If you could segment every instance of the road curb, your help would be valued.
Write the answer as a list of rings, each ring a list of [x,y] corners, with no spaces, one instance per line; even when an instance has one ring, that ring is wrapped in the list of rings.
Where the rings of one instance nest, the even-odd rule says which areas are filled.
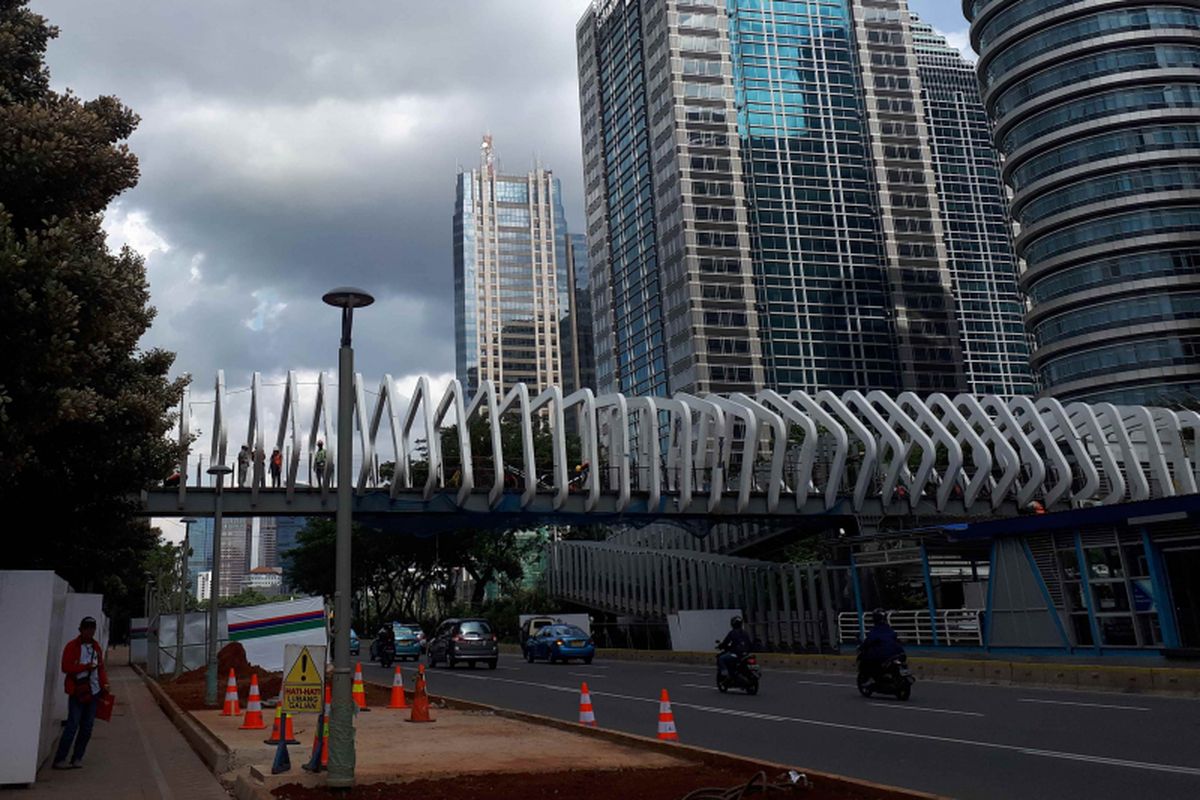
[[[188,713],[178,706],[154,679],[150,678],[138,665],[131,665],[135,672],[140,675],[157,703],[172,723],[182,734],[193,750],[218,778],[230,769],[231,755],[227,748]]]
[[[1073,664],[1058,662],[1029,662],[988,659],[941,658],[916,655],[910,657],[910,667],[917,678],[924,680],[1071,689],[1104,692],[1158,695],[1173,697],[1200,697],[1200,670],[1188,667],[1142,667],[1122,665]],[[761,653],[757,658],[764,667],[784,667],[816,672],[853,673],[856,668],[853,655]],[[610,649],[597,649],[596,656],[603,659],[648,663],[712,665],[715,657],[712,653],[687,651],[653,651]],[[521,650],[515,645],[504,645],[501,652],[518,656]]]

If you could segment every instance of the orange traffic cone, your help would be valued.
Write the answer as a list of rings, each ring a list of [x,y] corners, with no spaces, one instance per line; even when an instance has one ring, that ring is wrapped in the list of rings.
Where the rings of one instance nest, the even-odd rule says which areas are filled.
[[[408,721],[413,722],[434,722],[435,720],[431,717],[429,700],[426,691],[426,684],[423,676],[418,675],[410,717]]]
[[[394,675],[390,701],[388,707],[390,709],[406,709],[408,706],[406,701],[401,667],[396,665]]]
[[[223,708],[221,716],[238,716],[240,713],[238,689],[234,670],[231,668],[229,673]]]
[[[327,680],[325,692],[324,721],[323,729],[321,733],[322,739],[321,765],[323,769],[328,767],[329,747],[329,731],[331,711],[331,683]]]
[[[667,741],[677,741],[679,740],[667,690],[664,688],[661,693],[660,700],[659,717],[657,739]]]
[[[287,744],[299,744],[294,735],[293,715],[289,714],[286,717],[286,723],[282,723],[282,706],[276,706],[276,713],[270,737],[264,741],[265,744],[276,745],[280,742],[281,732]]]
[[[352,698],[359,711],[369,711],[367,704],[361,664],[359,661],[356,665],[352,688]]]
[[[263,716],[257,674],[252,674],[245,716],[243,723],[239,729],[244,730],[259,730],[267,728]]]
[[[586,681],[581,686],[581,691],[579,713],[579,723],[586,726],[597,727],[596,721],[588,687]]]

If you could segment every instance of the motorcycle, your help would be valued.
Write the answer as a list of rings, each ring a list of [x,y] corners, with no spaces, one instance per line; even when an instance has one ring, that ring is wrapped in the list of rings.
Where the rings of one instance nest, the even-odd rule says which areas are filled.
[[[394,661],[396,654],[396,649],[395,642],[390,640],[383,642],[380,646],[380,654],[379,652],[380,664],[385,668],[390,668]]]
[[[888,659],[878,668],[878,672],[873,675],[868,674],[860,651],[857,658],[858,669],[857,686],[860,693],[865,697],[871,697],[875,692],[894,696],[903,702],[909,700],[915,679],[907,665],[907,657],[903,654]]]
[[[737,662],[732,665],[729,675],[722,675],[718,659],[717,677],[717,687],[720,692],[727,693],[730,688],[743,689],[748,695],[757,695],[761,677],[761,669],[754,654],[747,654],[738,658]],[[722,655],[718,652],[718,658]]]

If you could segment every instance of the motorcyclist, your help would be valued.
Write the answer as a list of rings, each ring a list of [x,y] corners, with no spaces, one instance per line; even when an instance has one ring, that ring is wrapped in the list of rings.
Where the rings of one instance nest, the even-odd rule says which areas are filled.
[[[881,609],[877,609],[872,612],[872,626],[860,646],[860,674],[869,678],[875,678],[880,675],[883,665],[895,657],[904,655],[904,649],[900,642],[896,633],[888,623],[886,613]]]
[[[734,616],[730,621],[731,629],[719,646],[721,653],[718,658],[718,665],[719,673],[723,676],[729,676],[740,659],[752,651],[752,640],[748,633],[743,629],[743,619],[739,616]]]
[[[386,648],[391,644],[394,654],[394,647],[395,639],[393,627],[389,624],[382,625],[377,634],[376,651],[376,656],[382,658]]]

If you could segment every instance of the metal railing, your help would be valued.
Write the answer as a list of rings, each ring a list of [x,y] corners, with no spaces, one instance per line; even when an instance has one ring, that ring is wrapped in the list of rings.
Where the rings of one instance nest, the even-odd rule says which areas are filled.
[[[886,612],[888,624],[894,629],[902,642],[917,646],[983,646],[984,611],[980,609],[939,610],[932,617],[928,610],[911,610]],[[839,641],[843,644],[857,644],[860,639],[860,630],[869,630],[871,626],[869,615],[852,612],[844,612],[838,615]],[[934,640],[935,623],[937,636]]]

